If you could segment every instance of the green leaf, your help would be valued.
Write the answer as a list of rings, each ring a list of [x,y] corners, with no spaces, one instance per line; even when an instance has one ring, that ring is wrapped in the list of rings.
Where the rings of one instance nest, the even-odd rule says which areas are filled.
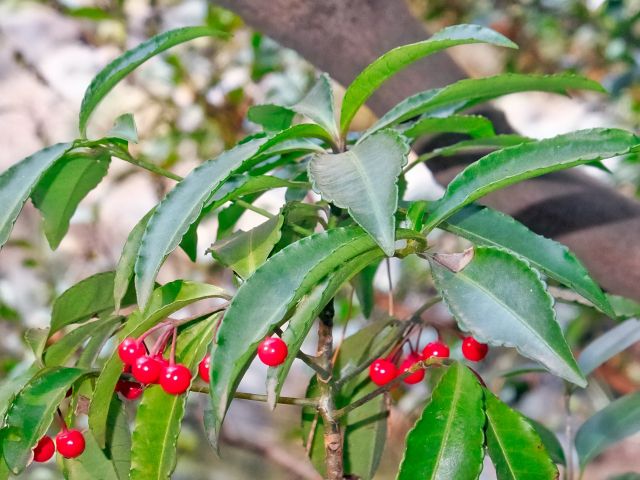
[[[309,118],[325,129],[335,139],[339,139],[339,134],[334,111],[334,99],[329,77],[326,73],[320,75],[317,81],[314,85],[301,100],[294,105],[290,107],[292,110]]]
[[[427,40],[409,45],[398,47],[386,53],[365,68],[348,87],[345,93],[342,105],[340,124],[340,130],[343,135],[347,132],[353,118],[359,109],[381,84],[412,63],[424,57],[453,46],[476,43],[485,43],[512,48],[518,48],[515,44],[497,32],[477,25],[456,25],[439,31]]]
[[[226,37],[225,33],[206,27],[188,27],[171,30],[153,37],[121,55],[110,63],[96,75],[87,89],[82,100],[79,117],[79,127],[82,137],[86,136],[86,128],[90,117],[97,106],[113,87],[132,71],[149,59],[174,46],[196,38],[205,36]]]
[[[502,134],[484,138],[464,140],[451,145],[435,149],[428,157],[443,156],[451,156],[466,153],[488,152],[503,148],[530,142],[535,140],[515,134]]]
[[[529,178],[591,162],[624,154],[640,143],[640,137],[620,129],[589,129],[506,148],[489,154],[464,169],[449,183],[443,196],[433,206],[425,227],[428,232],[448,217],[464,206],[493,191]]]
[[[168,479],[175,468],[176,460],[177,441],[185,411],[187,395],[168,395],[156,384],[146,389],[138,408],[132,440],[133,440],[130,479],[137,480]],[[188,367],[194,374],[201,359],[205,356],[207,348],[212,340],[214,326],[220,315],[215,314],[186,329],[178,336],[177,353],[178,361]]]
[[[572,354],[555,317],[553,302],[537,272],[531,269],[525,261],[503,250],[491,247],[476,247],[471,261],[461,270],[455,273],[440,263],[437,256],[430,260],[434,282],[462,330],[471,332],[478,340],[496,345],[515,346],[522,355],[539,362],[553,373],[580,386],[585,386],[586,382]]]
[[[186,306],[203,299],[216,297],[229,299],[229,296],[221,289],[213,285],[187,281],[179,280],[160,286],[154,291],[144,312],[137,310],[132,313],[117,338],[122,339],[129,336],[138,337],[143,333],[163,319]],[[122,372],[123,365],[115,350],[106,361],[96,382],[89,409],[89,425],[92,432],[101,447],[105,445],[107,430],[107,422],[115,386]]]
[[[0,247],[7,241],[14,224],[25,202],[46,171],[68,152],[72,145],[71,143],[60,143],[46,148],[24,159],[8,169],[0,175],[0,204],[2,208],[0,212]]]
[[[264,137],[239,145],[204,163],[197,167],[171,190],[155,209],[146,227],[135,265],[135,281],[138,304],[145,307],[153,288],[157,274],[166,256],[175,249],[191,224],[196,220],[209,196],[236,170],[248,159],[257,153],[259,146],[265,142]]]
[[[566,461],[563,448],[558,439],[557,435],[542,424],[530,418],[525,417],[525,421],[526,419],[536,431],[548,453],[551,459],[557,464],[565,465]]]
[[[279,105],[269,104],[264,104],[262,105],[256,105],[249,108],[247,115],[248,120],[262,126],[265,131],[270,132],[278,132],[290,127],[295,114],[295,112],[288,108]]]
[[[131,433],[129,427],[129,420],[125,406],[117,396],[113,396],[109,408],[109,415],[107,419],[106,442],[106,452],[114,466],[117,475],[120,480],[128,480],[131,461],[131,444],[132,446]]]
[[[138,137],[137,129],[133,115],[129,113],[127,113],[118,117],[114,123],[114,125],[105,138],[113,138],[123,140],[129,143],[138,143],[139,138]]]
[[[362,135],[367,136],[391,125],[408,120],[421,114],[428,114],[432,116],[450,115],[473,106],[504,95],[527,91],[542,91],[567,95],[567,89],[593,90],[601,92],[605,91],[599,83],[581,76],[570,74],[548,75],[533,75],[508,73],[490,77],[482,78],[464,79],[440,89],[433,89],[418,93],[404,100],[391,109]]]
[[[594,458],[608,448],[627,437],[640,431],[640,392],[636,392],[617,399],[591,417],[578,429],[575,439],[575,445],[581,468],[582,469]]]
[[[31,196],[34,205],[41,213],[44,219],[44,232],[52,249],[56,249],[67,232],[71,218],[80,202],[89,192],[97,186],[107,173],[110,162],[110,154],[104,150],[100,150],[93,152],[67,154],[47,170],[34,189]]]
[[[16,396],[39,370],[37,365],[34,364],[25,371],[18,374],[16,376],[4,379],[0,384],[0,429],[5,426],[6,413]],[[2,452],[0,441],[0,455]]]
[[[555,480],[558,476],[558,471],[555,465],[551,460],[542,441],[531,424],[520,414],[510,408],[489,391],[485,389],[485,394],[487,425],[486,430],[488,452],[495,466],[498,480]]]
[[[412,139],[419,137],[426,134],[440,133],[444,132],[466,134],[474,138],[481,137],[491,137],[495,135],[493,125],[487,118],[477,115],[453,115],[444,117],[426,117],[419,120],[414,123],[408,128],[402,130],[402,134]]]
[[[408,148],[404,141],[392,131],[383,131],[356,145],[347,152],[336,154],[321,154],[313,156],[308,166],[309,176],[315,190],[322,195],[323,199],[332,203],[341,208],[346,208],[355,221],[373,236],[387,256],[392,256],[394,251],[395,212],[398,204],[398,190],[397,181],[407,160]]]
[[[448,369],[435,388],[430,401],[426,406],[421,417],[407,436],[406,448],[397,479],[441,479],[474,480],[478,478],[482,467],[484,435],[483,433],[484,419],[482,390],[475,377],[468,368],[456,362]]]
[[[504,248],[527,260],[533,266],[552,278],[569,287],[588,300],[607,315],[614,317],[615,315],[606,297],[600,288],[590,276],[587,270],[568,248],[559,243],[536,234],[511,217],[491,209],[473,205],[469,205],[447,219],[440,227],[457,235],[465,238],[477,245],[495,246]]]
[[[280,238],[281,234],[280,230],[284,220],[283,215],[277,215],[248,231],[239,231],[214,243],[208,250],[217,261],[231,269],[244,279],[248,278],[267,258]]]
[[[375,275],[379,266],[379,263],[374,263],[366,266],[358,275],[353,278],[351,282],[355,289],[355,293],[357,297],[362,313],[365,318],[370,318],[372,312],[375,306],[375,294],[374,281]]]
[[[85,438],[85,450],[79,457],[72,459],[63,459],[64,467],[65,479],[70,480],[85,480],[91,478],[98,478],[101,480],[119,480],[119,478],[113,464],[105,455],[98,445],[92,435],[88,434],[84,436]]]
[[[37,373],[15,398],[6,415],[6,426],[1,430],[2,450],[6,462],[12,472],[17,475],[25,468],[32,458],[32,449],[49,428],[56,410],[70,386],[85,374],[84,370],[73,368],[58,368],[44,369]]]
[[[112,312],[114,308],[113,293],[115,273],[112,271],[94,274],[74,285],[64,292],[54,301],[50,328],[49,337],[66,326],[76,323],[82,323],[99,314]]]
[[[357,227],[334,229],[307,237],[286,247],[271,257],[242,284],[230,305],[218,329],[216,343],[212,346],[211,361],[213,365],[227,365],[225,369],[211,369],[210,391],[213,417],[211,442],[215,445],[221,424],[236,388],[255,355],[257,346],[262,339],[285,321],[286,312],[329,273],[344,263],[359,255],[376,249],[375,243],[367,234]],[[398,238],[415,237],[415,233],[399,229]]]
[[[606,298],[612,307],[615,313],[615,317],[623,319],[633,317],[640,316],[640,303],[637,302],[631,299],[616,295],[610,294],[606,294]]]
[[[640,320],[636,319],[630,319],[613,328],[597,338],[584,348],[578,358],[578,364],[585,375],[588,375],[601,365],[611,358],[628,348],[640,340]]]

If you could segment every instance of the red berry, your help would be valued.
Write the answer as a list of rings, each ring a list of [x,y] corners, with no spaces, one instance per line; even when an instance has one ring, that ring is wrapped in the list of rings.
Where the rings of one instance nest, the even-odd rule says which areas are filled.
[[[415,353],[411,353],[400,365],[399,370],[401,373],[405,372],[416,363],[423,359],[419,355]],[[408,384],[415,384],[420,382],[424,379],[425,375],[425,369],[419,369],[407,376],[402,381]]]
[[[201,379],[209,384],[210,376],[210,354],[208,354],[200,361],[198,368],[198,372]]]
[[[171,365],[164,368],[160,377],[160,384],[163,390],[169,394],[178,395],[187,391],[191,383],[191,373],[186,366],[179,364]]]
[[[448,358],[450,353],[448,346],[442,342],[436,341],[437,342],[432,342],[426,345],[422,352],[422,356],[425,360],[431,357]]]
[[[119,380],[116,385],[115,391],[121,394],[125,399],[130,400],[134,400],[138,398],[143,392],[143,388],[139,383],[126,380]]]
[[[469,337],[464,338],[462,344],[462,352],[465,358],[471,361],[477,362],[483,360],[486,356],[488,352],[488,345],[477,341],[471,336],[467,336]]]
[[[394,379],[397,375],[397,368],[392,362],[386,359],[379,358],[379,359],[374,360],[370,366],[369,375],[372,381],[379,386],[385,385]]]
[[[263,340],[258,347],[258,356],[263,363],[269,366],[276,366],[282,364],[288,355],[288,347],[284,341],[277,337],[270,337]]]
[[[130,337],[124,339],[120,344],[118,348],[118,353],[120,358],[125,364],[132,365],[136,362],[136,360],[146,354],[145,348],[142,342],[139,342],[135,339]]]
[[[53,441],[50,437],[45,435],[39,441],[33,450],[35,462],[46,462],[52,457],[55,452],[55,446]]]
[[[85,448],[85,440],[83,434],[77,430],[74,429],[70,430],[64,430],[57,435],[55,441],[57,450],[64,458],[75,458],[82,454]]]
[[[156,382],[160,376],[163,366],[162,362],[155,357],[151,357],[146,355],[145,356],[138,358],[132,368],[132,373],[135,379],[144,384],[150,384]]]

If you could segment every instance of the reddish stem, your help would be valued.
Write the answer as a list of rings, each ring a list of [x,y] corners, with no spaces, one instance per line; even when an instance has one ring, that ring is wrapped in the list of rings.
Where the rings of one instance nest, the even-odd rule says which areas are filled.
[[[61,411],[59,407],[57,408],[56,417],[57,419],[63,432],[66,432],[68,429],[67,425],[65,421]]]
[[[177,327],[174,326],[172,330],[172,339],[169,363],[172,367],[175,363],[175,353],[176,349],[177,333]]]
[[[161,334],[154,345],[151,351],[151,356],[156,356],[158,353],[163,352],[167,344],[169,336],[174,329],[170,328]]]

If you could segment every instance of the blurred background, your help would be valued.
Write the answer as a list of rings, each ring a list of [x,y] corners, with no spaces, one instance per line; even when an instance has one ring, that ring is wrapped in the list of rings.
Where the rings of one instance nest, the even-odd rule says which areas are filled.
[[[299,56],[246,27],[241,19],[205,0],[0,0],[0,171],[44,146],[77,137],[77,115],[84,90],[97,72],[120,53],[157,33],[181,26],[206,24],[233,34],[228,40],[200,39],[181,46],[145,64],[114,89],[98,109],[88,134],[95,136],[105,133],[119,114],[133,112],[141,140],[134,148],[135,155],[182,175],[258,128],[244,119],[249,106],[265,102],[292,103],[309,87],[317,72]],[[640,1],[556,0],[506,2],[477,0],[410,0],[411,9],[432,30],[462,22],[491,26],[516,42],[521,49],[498,51],[491,48],[455,49],[454,56],[473,77],[508,71],[547,73],[573,70],[603,83],[610,95],[590,95],[568,98],[536,94],[517,94],[496,102],[521,134],[539,138],[591,126],[619,126],[637,131],[640,120]],[[0,254],[0,379],[22,368],[31,361],[23,337],[26,329],[47,327],[52,300],[69,286],[94,273],[114,269],[129,230],[172,187],[172,182],[113,159],[108,177],[79,206],[69,232],[56,252],[51,252],[42,232],[40,215],[30,204],[25,207],[9,242]],[[193,393],[180,441],[176,479],[315,478],[300,441],[299,407],[279,406],[274,414],[261,404],[235,400],[227,420],[221,459],[217,458],[207,443],[201,424],[203,400]],[[496,392],[501,389],[504,398],[563,437],[562,382],[546,374],[504,378],[499,373],[525,362],[508,349],[493,349],[479,370]],[[576,424],[607,404],[611,397],[637,390],[640,383],[640,347],[636,346],[601,367],[587,390],[574,396]],[[431,381],[407,390],[397,390],[390,420],[390,436],[377,479],[394,478],[405,435],[429,393]],[[160,282],[185,277],[233,288],[232,274],[219,268],[204,252],[215,239],[216,219],[201,224],[197,263],[176,250],[161,271]],[[430,287],[425,262],[416,258],[392,263],[396,312],[401,318],[417,307]],[[640,436],[634,436],[602,455],[586,472],[584,480],[599,480],[630,471],[640,472]],[[595,312],[572,305],[558,304],[558,313],[572,345],[577,348],[612,325]],[[634,158],[608,163],[614,174],[587,169],[629,196],[638,196],[640,166]],[[436,198],[441,191],[422,166],[409,179],[408,199]],[[353,315],[346,329],[337,328],[337,340],[367,323],[356,308],[349,309],[349,287],[337,301],[338,323]],[[296,362],[283,394],[303,396],[311,372]],[[254,364],[239,389],[263,393],[265,369]],[[373,317],[386,315],[388,285],[384,268],[376,276],[378,308]],[[60,478],[53,465],[32,466],[23,477],[33,479]],[[276,213],[285,198],[282,191],[259,198],[257,205]],[[432,310],[429,320],[442,325],[452,325],[445,307]],[[248,211],[238,226],[246,230],[262,219]],[[437,240],[452,251],[463,247],[444,234]],[[365,127],[374,118],[365,112],[358,117],[356,128]],[[488,463],[481,478],[496,478]],[[309,338],[304,351],[314,352],[315,338]],[[435,332],[426,332],[420,341],[425,344]],[[453,356],[460,356],[459,346],[454,345]]]

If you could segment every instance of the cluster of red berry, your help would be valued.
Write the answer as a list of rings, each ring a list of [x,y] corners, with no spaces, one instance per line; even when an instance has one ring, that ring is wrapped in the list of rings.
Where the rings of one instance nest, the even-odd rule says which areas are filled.
[[[369,377],[376,384],[380,386],[385,385],[406,372],[416,363],[433,357],[448,358],[450,354],[449,346],[440,341],[436,341],[426,345],[421,354],[416,352],[412,352],[401,362],[399,368],[390,358],[380,358],[373,361],[369,369]],[[471,361],[479,361],[485,358],[488,351],[488,345],[481,343],[470,336],[464,338],[462,344],[462,352],[465,358]],[[415,384],[421,382],[425,376],[425,369],[419,369],[403,378],[403,382],[407,384]]]
[[[39,462],[46,462],[52,457],[56,450],[65,458],[76,458],[84,452],[85,446],[85,440],[83,434],[79,430],[73,429],[63,429],[55,438],[55,445],[53,439],[46,435],[41,438],[33,450],[34,457],[34,461]]]

